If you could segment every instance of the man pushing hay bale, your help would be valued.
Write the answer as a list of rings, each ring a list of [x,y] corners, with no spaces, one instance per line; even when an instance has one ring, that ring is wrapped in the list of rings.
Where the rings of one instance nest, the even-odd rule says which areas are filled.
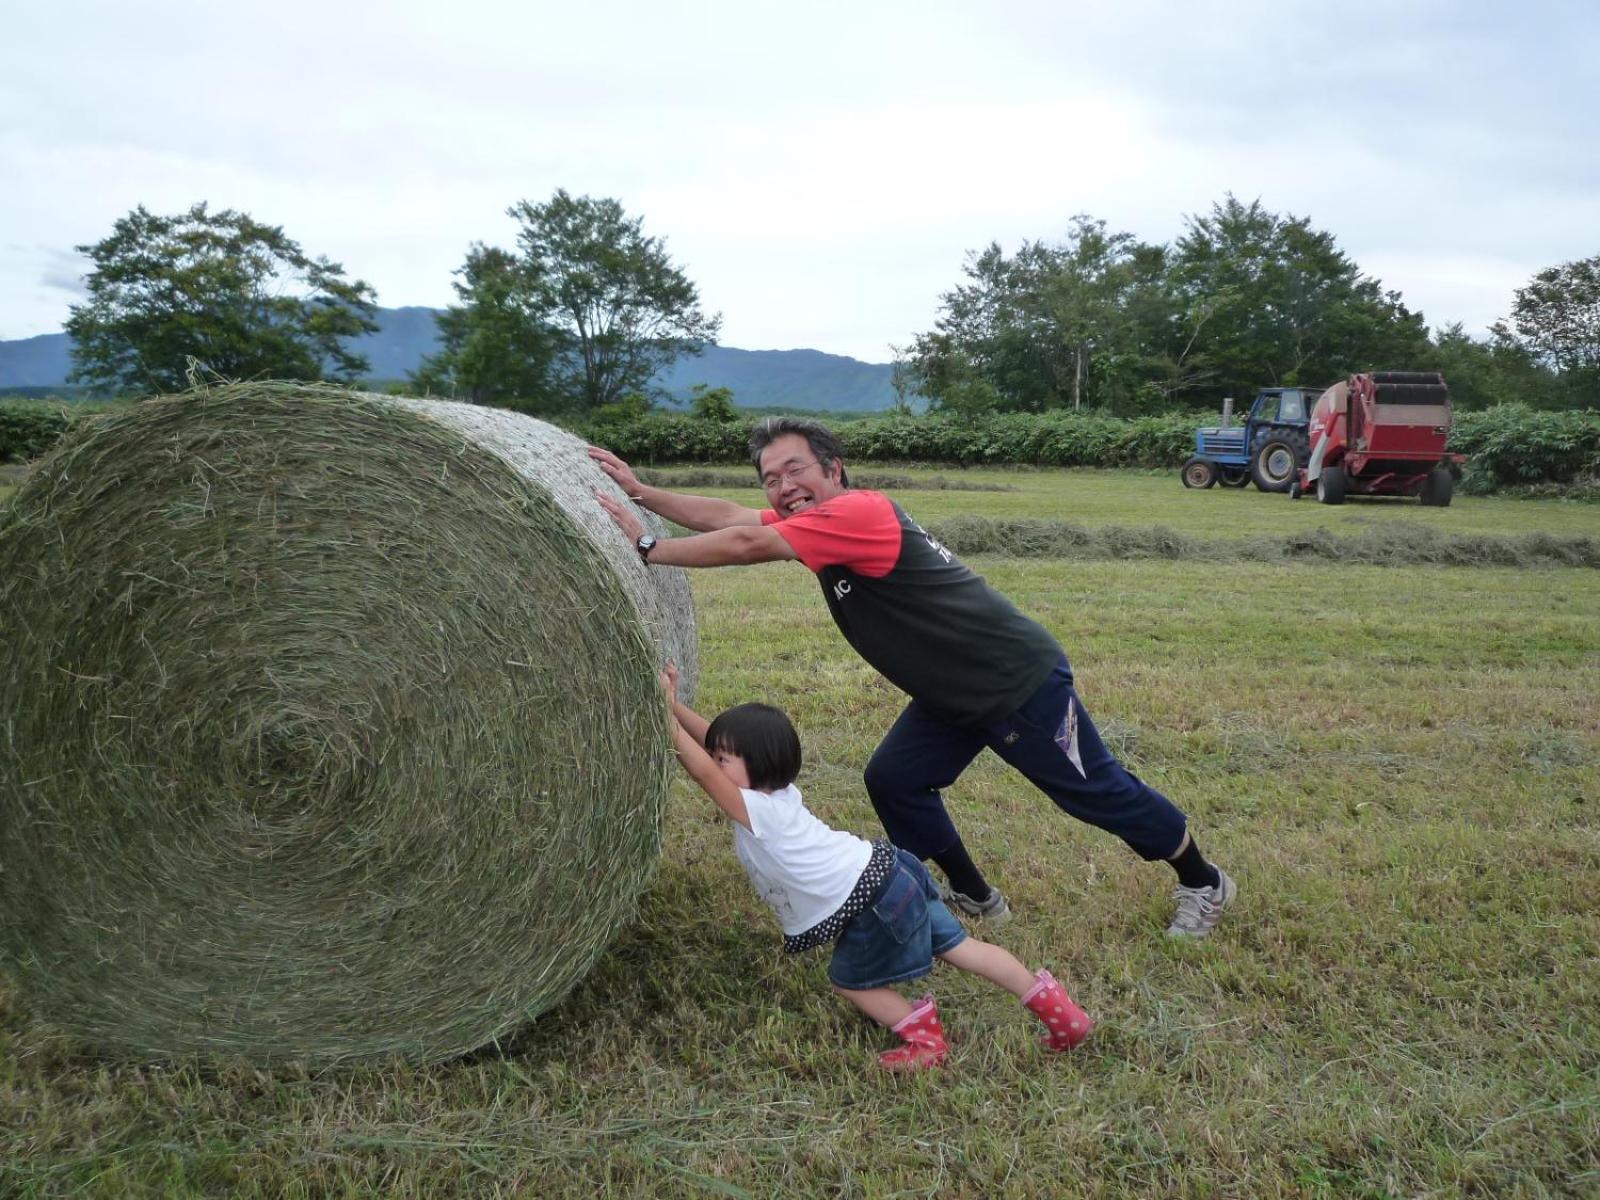
[[[163,1057],[208,1050],[256,1060],[442,1059],[488,1043],[553,1005],[586,973],[633,907],[655,864],[671,749],[656,674],[663,658],[695,663],[693,610],[682,573],[650,572],[623,546],[592,495],[604,481],[575,437],[512,413],[351,393],[317,385],[241,384],[155,399],[84,429],[35,471],[0,522],[0,965],[34,1012],[86,1043],[117,1053]]]

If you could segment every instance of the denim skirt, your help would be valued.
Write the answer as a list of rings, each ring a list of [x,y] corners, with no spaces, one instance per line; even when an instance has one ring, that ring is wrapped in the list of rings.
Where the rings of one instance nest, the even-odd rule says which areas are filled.
[[[865,990],[918,978],[931,972],[934,958],[957,946],[967,934],[939,896],[937,888],[923,863],[904,849],[898,849],[896,868],[890,873],[875,901],[846,924],[836,941],[829,970],[831,983],[850,990]]]

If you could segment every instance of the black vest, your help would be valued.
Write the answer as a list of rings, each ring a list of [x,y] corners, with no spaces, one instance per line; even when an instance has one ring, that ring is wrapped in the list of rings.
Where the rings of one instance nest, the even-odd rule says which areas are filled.
[[[852,648],[892,683],[950,723],[970,727],[986,726],[1012,713],[1045,681],[1063,653],[1051,633],[1023,614],[891,501],[901,531],[900,551],[889,574],[873,579],[844,566],[827,566],[817,574],[831,615]]]

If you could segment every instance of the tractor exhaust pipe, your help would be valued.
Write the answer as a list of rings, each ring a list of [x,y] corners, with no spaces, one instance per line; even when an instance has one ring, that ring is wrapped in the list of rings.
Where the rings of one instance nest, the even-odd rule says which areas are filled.
[[[1231,427],[1234,399],[1230,396],[1223,399],[1221,427],[1225,429]]]

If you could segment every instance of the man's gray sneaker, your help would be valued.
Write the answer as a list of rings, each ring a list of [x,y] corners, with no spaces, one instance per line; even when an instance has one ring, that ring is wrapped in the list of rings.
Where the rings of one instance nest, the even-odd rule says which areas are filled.
[[[991,885],[989,897],[983,901],[976,901],[962,893],[956,892],[947,887],[941,888],[941,893],[947,904],[966,916],[982,920],[990,926],[997,927],[1009,921],[1012,915],[1008,905],[999,889]]]
[[[1237,891],[1235,882],[1218,867],[1219,885],[1194,888],[1178,886],[1174,892],[1177,908],[1176,915],[1166,931],[1169,936],[1198,939],[1207,936],[1218,923],[1224,910],[1233,902]]]

